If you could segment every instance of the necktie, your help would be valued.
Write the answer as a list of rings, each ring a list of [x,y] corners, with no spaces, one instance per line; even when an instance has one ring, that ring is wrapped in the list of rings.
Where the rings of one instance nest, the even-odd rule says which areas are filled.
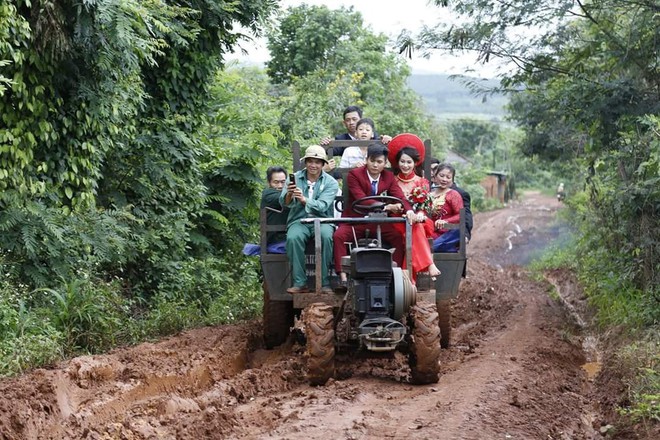
[[[372,190],[372,195],[377,195],[377,189],[378,181],[375,181],[375,180],[371,182]]]

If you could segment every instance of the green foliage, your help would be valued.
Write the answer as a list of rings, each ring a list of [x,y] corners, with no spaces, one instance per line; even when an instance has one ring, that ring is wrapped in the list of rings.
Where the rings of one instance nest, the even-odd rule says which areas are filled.
[[[139,325],[140,331],[146,338],[153,337],[158,337],[173,334],[202,324],[201,313],[198,305],[194,303],[188,303],[183,299],[171,300],[158,295],[152,301],[153,307]]]
[[[151,336],[168,334],[203,324],[209,325],[230,323],[256,317],[261,311],[261,290],[258,278],[258,262],[240,255],[233,255],[222,259],[214,258],[191,260],[180,266],[175,274],[165,278],[159,287],[159,293],[153,302],[153,306],[140,326],[144,334]]]
[[[116,345],[130,343],[174,333],[197,326],[223,324],[256,317],[261,311],[261,291],[258,274],[258,261],[242,257],[233,259],[242,263],[236,264],[229,259],[210,258],[199,260],[190,259],[186,264],[178,266],[176,274],[163,276],[159,291],[148,304],[141,304],[123,295],[118,283],[105,283],[83,277],[63,282],[55,288],[42,288],[31,292],[14,290],[18,284],[10,274],[0,286],[0,375],[12,375],[33,367],[48,364],[67,355],[105,350]]]
[[[107,285],[84,278],[76,278],[69,281],[63,281],[58,288],[42,288],[35,291],[48,295],[40,301],[47,306],[47,314],[52,320],[54,327],[63,334],[65,347],[71,350],[81,350],[94,352],[109,348],[121,340],[124,320],[127,315],[127,304],[118,293],[117,287],[111,284]]]
[[[452,144],[454,151],[464,155],[470,157],[476,154],[481,155],[493,150],[497,142],[499,131],[498,125],[489,122],[472,119],[462,119],[448,122],[448,127],[453,139]]]
[[[261,21],[276,7],[273,0],[262,0],[233,4],[202,2],[192,6],[187,2],[93,0],[80,9],[74,1],[1,3],[0,58],[3,62],[3,77],[13,79],[7,92],[0,95],[0,206],[8,235],[1,246],[11,250],[15,263],[39,285],[51,276],[70,276],[79,261],[93,260],[115,273],[129,278],[138,289],[149,290],[157,283],[158,274],[169,261],[184,258],[190,251],[191,232],[208,200],[202,161],[209,149],[195,133],[207,119],[209,83],[222,62],[221,55],[232,48],[240,35],[231,29],[237,22],[256,34]],[[94,243],[71,243],[73,235],[85,235]],[[99,221],[105,225],[97,232],[86,226]],[[28,220],[22,227],[16,220]],[[45,244],[47,251],[37,249]]]
[[[123,262],[130,249],[138,243],[131,241],[131,225],[140,224],[129,212],[112,211],[80,207],[69,213],[59,208],[49,206],[42,201],[22,201],[17,197],[6,209],[0,212],[0,245],[4,251],[3,260],[5,265],[26,280],[37,286],[46,286],[54,275],[64,278],[72,278],[78,270],[93,271],[100,265]],[[8,201],[10,194],[5,194]]]
[[[353,11],[352,7],[348,9],[331,10],[325,6],[311,6],[304,4],[300,6],[288,8],[286,16],[281,20],[277,30],[268,35],[268,47],[271,57],[267,64],[269,76],[273,79],[274,83],[289,83],[296,78],[303,77],[317,70],[323,70],[337,66],[336,59],[341,53],[349,47],[360,42],[365,33],[361,14]]]
[[[635,342],[620,349],[611,360],[611,367],[617,376],[621,377],[626,387],[626,400],[630,403],[625,407],[619,408],[619,413],[628,417],[634,423],[640,423],[647,427],[660,421],[660,341],[658,337],[658,325],[659,319],[657,303],[642,292],[629,285],[623,285],[617,277],[616,262],[603,253],[595,255],[590,247],[585,247],[578,234],[571,234],[564,242],[547,251],[542,257],[531,264],[530,269],[535,273],[556,269],[570,269],[580,274],[580,283],[591,301],[597,306],[599,323],[609,326],[622,326],[629,330]],[[585,250],[590,254],[584,255]]]
[[[657,333],[648,333],[643,339],[622,349],[615,357],[615,365],[620,371],[629,391],[630,406],[619,409],[620,413],[630,417],[634,423],[641,422],[648,425],[660,422],[660,344]]]
[[[39,316],[27,307],[23,298],[30,296],[20,285],[10,276],[5,276],[0,282],[0,376],[18,374],[36,365],[43,365],[51,363],[63,357],[63,336],[53,325],[49,319]]]
[[[643,121],[646,127],[635,127],[621,136],[621,148],[605,156],[601,156],[594,164],[588,179],[589,200],[582,200],[589,210],[585,210],[583,205],[571,204],[582,216],[587,226],[585,233],[587,238],[593,240],[591,244],[603,246],[607,251],[621,258],[616,262],[622,265],[619,271],[623,283],[630,283],[638,289],[652,289],[660,283],[660,267],[658,261],[660,253],[660,241],[658,215],[660,200],[658,159],[660,155],[660,118],[650,117]],[[588,225],[596,230],[589,230]]]
[[[201,163],[207,195],[206,204],[200,217],[195,220],[196,228],[191,238],[197,247],[212,246],[216,249],[237,249],[254,234],[258,219],[259,195],[263,187],[265,172],[268,166],[278,164],[289,167],[290,152],[277,146],[283,136],[278,125],[280,115],[275,98],[269,94],[269,81],[263,71],[252,68],[231,68],[217,73],[210,87],[210,98],[212,105],[198,134],[207,147]]]
[[[177,267],[177,271],[164,276],[158,288],[161,297],[168,300],[183,299],[187,303],[193,303],[197,305],[203,310],[207,309],[212,300],[230,289],[245,268],[235,263],[244,259],[242,255],[231,254],[225,259],[212,258],[200,259],[190,259]]]
[[[482,180],[486,177],[487,171],[481,168],[472,166],[468,166],[457,169],[455,179],[456,184],[468,192],[471,197],[471,209],[473,213],[486,211],[501,207],[499,200],[486,197],[486,190],[481,184]]]
[[[564,168],[564,176],[573,174],[573,197],[568,201],[580,230],[578,238],[579,272],[591,300],[599,306],[601,320],[609,324],[625,324],[633,327],[653,325],[658,320],[660,273],[658,210],[660,206],[658,158],[660,147],[659,102],[660,78],[657,73],[657,41],[660,36],[657,2],[649,0],[608,0],[576,3],[570,0],[556,0],[551,7],[542,2],[526,1],[507,3],[474,0],[437,1],[437,5],[449,5],[468,20],[450,31],[444,26],[422,29],[417,36],[401,35],[400,45],[404,50],[442,48],[459,51],[477,50],[483,63],[496,56],[511,61],[514,69],[503,74],[501,88],[514,91],[510,109],[513,118],[525,132],[519,151],[534,160],[552,163],[555,170]],[[585,194],[577,193],[579,179],[584,179]],[[528,31],[535,30],[535,36],[523,39],[518,37]]]
[[[273,80],[293,87],[279,90],[285,99],[282,114],[282,130],[288,139],[305,140],[329,136],[345,131],[340,123],[344,108],[349,105],[361,105],[365,115],[374,119],[378,133],[392,135],[403,132],[413,132],[428,138],[432,121],[425,113],[421,98],[412,91],[406,83],[411,71],[395,54],[387,51],[387,38],[383,35],[376,35],[361,26],[362,18],[360,14],[346,9],[331,10],[321,7],[303,5],[299,7],[289,8],[278,29],[270,34],[268,46],[272,56],[268,72]]]
[[[574,212],[570,217],[580,233],[576,237],[576,262],[579,278],[589,299],[600,309],[598,315],[600,322],[606,325],[622,325],[632,328],[651,326],[660,321],[660,309],[657,304],[660,294],[658,284],[644,285],[645,281],[650,277],[656,276],[658,269],[658,260],[647,260],[646,253],[657,253],[657,244],[648,237],[654,237],[655,231],[643,229],[648,221],[643,215],[637,219],[637,229],[631,229],[631,222],[625,223],[612,217],[608,209],[618,210],[627,203],[623,197],[618,203],[611,197],[605,198],[620,206],[609,205],[605,210],[594,212],[589,204],[589,194],[582,192],[575,195],[566,202]]]
[[[236,249],[244,237],[253,235],[258,201],[254,198],[269,160],[283,160],[275,146],[281,137],[278,127],[279,113],[263,74],[218,74],[224,53],[232,51],[244,31],[259,36],[263,23],[278,4],[273,0],[242,2],[194,2],[147,0],[90,0],[81,5],[70,0],[33,2],[0,2],[0,248],[3,277],[7,276],[19,296],[0,303],[3,318],[0,361],[5,371],[15,372],[33,363],[48,362],[56,353],[100,350],[152,334],[139,314],[153,307],[159,286],[168,287],[177,272],[197,257],[204,263],[213,255]],[[222,270],[203,280],[213,285],[227,281],[225,266],[219,263],[208,270]],[[27,322],[42,323],[42,330],[16,331],[14,314]],[[191,295],[201,295],[199,285],[185,278]],[[168,323],[151,327],[159,333]],[[171,299],[171,310],[179,298]],[[169,305],[158,303],[164,311]]]
[[[358,96],[357,87],[364,76],[356,73],[350,74],[340,69],[334,78],[328,78],[328,74],[324,71],[317,71],[295,81],[283,103],[283,110],[280,124],[288,139],[304,140],[316,139],[312,142],[318,142],[321,137],[330,136],[331,132],[327,129],[342,120],[342,114],[347,102],[355,102]]]
[[[215,298],[210,305],[207,311],[206,318],[206,323],[210,325],[221,324],[226,324],[234,322],[253,318],[261,315],[263,302],[263,293],[261,285],[258,278],[257,266],[257,262],[247,262],[248,266],[251,270],[245,270],[240,278],[236,277],[230,289],[226,289],[223,294]]]
[[[638,289],[632,280],[638,268],[630,264],[631,255],[621,251],[612,251],[602,246],[603,241],[610,238],[587,229],[579,242],[581,252],[578,258],[579,278],[585,289],[586,294],[599,311],[598,316],[600,322],[605,325],[623,325],[627,327],[635,328],[652,325],[660,320],[660,309],[657,305],[657,298],[659,294],[657,287],[646,290]],[[583,230],[592,227],[594,225],[585,225]]]
[[[440,160],[446,155],[447,151],[451,149],[451,136],[447,127],[446,124],[433,123],[429,128],[428,137],[432,142],[432,157],[437,158]]]
[[[44,326],[39,331],[35,330],[21,335],[10,336],[4,339],[0,343],[0,376],[9,376],[22,373],[31,368],[38,366],[48,365],[63,358],[62,343],[63,336],[51,326]]]
[[[547,249],[540,258],[533,261],[529,266],[530,270],[538,273],[546,270],[563,269],[568,269],[575,270],[577,264],[575,259],[577,250],[573,235],[571,233],[571,236],[567,237],[561,245],[554,245]]]

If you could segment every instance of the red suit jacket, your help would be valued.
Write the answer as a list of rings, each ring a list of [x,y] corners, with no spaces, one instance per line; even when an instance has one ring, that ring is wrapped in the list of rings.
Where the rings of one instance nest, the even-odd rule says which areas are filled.
[[[371,179],[368,174],[366,166],[351,169],[346,179],[349,191],[348,201],[345,205],[342,217],[362,217],[364,216],[356,213],[352,210],[352,202],[363,197],[372,196],[372,192]],[[397,182],[394,174],[388,170],[384,170],[379,177],[377,195],[386,195],[398,198],[402,200],[404,204],[404,211],[410,210],[411,206]],[[372,201],[365,204],[376,203]]]

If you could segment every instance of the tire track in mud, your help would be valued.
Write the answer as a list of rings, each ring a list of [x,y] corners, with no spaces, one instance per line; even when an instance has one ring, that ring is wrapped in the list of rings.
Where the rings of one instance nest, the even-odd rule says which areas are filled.
[[[231,337],[224,341],[219,354],[207,355],[200,357],[200,366],[175,375],[163,377],[147,376],[139,386],[100,406],[100,410],[92,410],[93,418],[84,420],[85,430],[91,433],[129,438],[136,433],[142,438],[212,438],[219,432],[213,428],[213,420],[222,421],[223,425],[232,424],[234,408],[260,395],[288,390],[302,380],[302,363],[288,357],[271,356],[267,362],[252,368],[253,356],[258,337],[246,343],[245,335],[231,333]],[[220,362],[208,363],[209,358]],[[251,328],[255,336],[257,328]],[[129,421],[119,423],[123,418]]]
[[[224,383],[228,395],[241,396],[241,386],[232,383],[250,382],[240,377],[248,366],[248,355],[258,343],[260,334],[255,324],[214,329],[210,328],[194,330],[155,344],[147,343],[108,355],[76,357],[54,370],[38,370],[31,374],[32,385],[27,376],[2,382],[0,389],[5,398],[5,402],[14,401],[16,405],[11,409],[0,406],[0,438],[50,438],[54,439],[77,438],[93,434],[97,428],[118,423],[138,408],[155,408],[165,412],[206,391]],[[26,392],[31,388],[37,388],[39,394],[26,399]],[[13,413],[9,418],[2,417],[6,411]]]

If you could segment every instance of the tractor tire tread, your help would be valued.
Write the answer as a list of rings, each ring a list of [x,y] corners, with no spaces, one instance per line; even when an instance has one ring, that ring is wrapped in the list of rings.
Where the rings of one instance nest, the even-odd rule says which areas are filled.
[[[333,327],[334,321],[333,311],[332,307],[323,303],[314,303],[306,307],[303,312],[303,319],[306,335],[306,351],[308,374],[308,380],[311,385],[324,385],[330,378],[334,376],[335,336]]]
[[[411,372],[411,382],[418,384],[424,384],[437,383],[439,379],[440,341],[440,330],[438,324],[438,314],[435,304],[427,302],[419,302],[411,308],[409,316],[411,328],[410,341],[409,364]]]

